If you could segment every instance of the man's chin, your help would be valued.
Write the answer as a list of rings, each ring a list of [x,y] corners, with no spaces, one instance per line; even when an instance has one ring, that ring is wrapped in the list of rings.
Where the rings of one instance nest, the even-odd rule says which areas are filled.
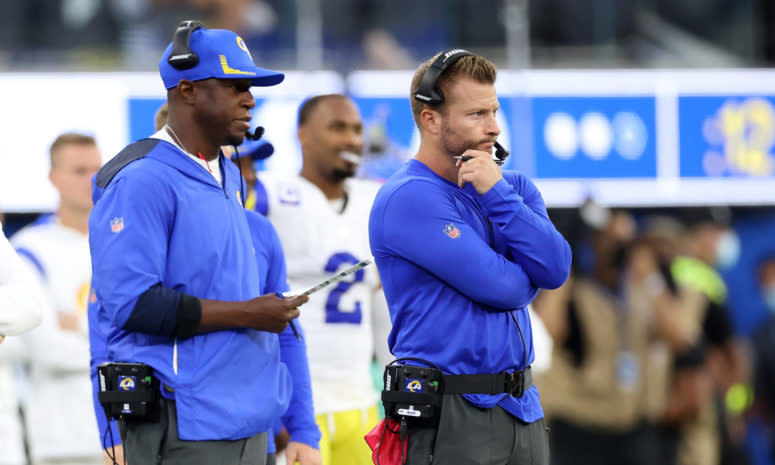
[[[228,138],[227,143],[221,145],[223,145],[238,146],[242,144],[245,138],[245,134],[242,134],[238,135],[230,135]]]

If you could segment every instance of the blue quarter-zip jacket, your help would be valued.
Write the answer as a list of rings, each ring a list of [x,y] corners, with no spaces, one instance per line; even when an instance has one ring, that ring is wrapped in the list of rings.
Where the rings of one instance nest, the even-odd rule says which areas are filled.
[[[238,168],[221,156],[218,160],[225,186],[220,186],[208,172],[171,144],[155,139],[144,139],[129,146],[102,168],[95,178],[93,188],[94,207],[89,222],[94,291],[97,299],[97,322],[107,341],[107,358],[112,361],[140,362],[150,365],[163,383],[175,390],[179,435],[184,440],[236,440],[269,430],[276,419],[287,409],[291,392],[291,380],[285,365],[280,363],[278,335],[245,328],[213,332],[181,340],[172,337],[122,329],[132,315],[139,296],[155,285],[200,298],[228,301],[246,300],[262,295],[254,248],[241,199],[242,184]],[[141,317],[146,320],[153,316],[146,308]]]
[[[371,211],[369,229],[371,247],[383,284],[393,324],[388,343],[395,357],[415,357],[433,362],[448,374],[488,374],[525,369],[534,359],[530,318],[525,308],[541,288],[557,288],[568,278],[571,258],[570,248],[548,218],[542,197],[534,185],[524,175],[504,170],[502,179],[481,197],[469,183],[463,189],[436,174],[420,161],[410,160],[385,183],[378,193]],[[537,390],[534,385],[520,398],[504,395],[464,395],[475,406],[490,408],[497,404],[527,423],[544,417]]]

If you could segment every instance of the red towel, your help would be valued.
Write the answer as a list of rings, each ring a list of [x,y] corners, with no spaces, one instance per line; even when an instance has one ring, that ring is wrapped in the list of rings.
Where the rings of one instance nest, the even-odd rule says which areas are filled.
[[[400,424],[392,419],[382,419],[364,438],[373,452],[372,459],[375,465],[403,465],[402,460],[406,461],[408,446],[408,440],[401,442],[399,433],[400,429]]]

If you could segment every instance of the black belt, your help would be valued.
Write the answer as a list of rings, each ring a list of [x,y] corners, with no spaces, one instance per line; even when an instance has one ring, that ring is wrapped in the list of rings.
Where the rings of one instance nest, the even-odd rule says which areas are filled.
[[[525,391],[532,386],[532,371],[530,366],[524,370],[511,373],[464,375],[444,375],[444,394],[484,394],[495,395],[507,393],[516,397],[522,397]],[[439,405],[441,398],[440,393],[418,393],[399,391],[382,391],[382,400],[385,402]]]
[[[529,365],[525,370],[512,373],[485,374],[467,375],[447,375],[444,377],[445,383],[444,394],[487,394],[494,395],[507,393],[517,397],[522,397],[524,393],[532,386],[532,371]]]

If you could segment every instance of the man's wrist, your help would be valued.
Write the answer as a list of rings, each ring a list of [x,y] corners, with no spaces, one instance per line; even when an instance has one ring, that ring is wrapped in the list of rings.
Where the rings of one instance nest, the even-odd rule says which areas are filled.
[[[290,433],[290,442],[295,442],[304,444],[311,447],[315,449],[319,449],[320,433],[317,431],[296,431]]]

